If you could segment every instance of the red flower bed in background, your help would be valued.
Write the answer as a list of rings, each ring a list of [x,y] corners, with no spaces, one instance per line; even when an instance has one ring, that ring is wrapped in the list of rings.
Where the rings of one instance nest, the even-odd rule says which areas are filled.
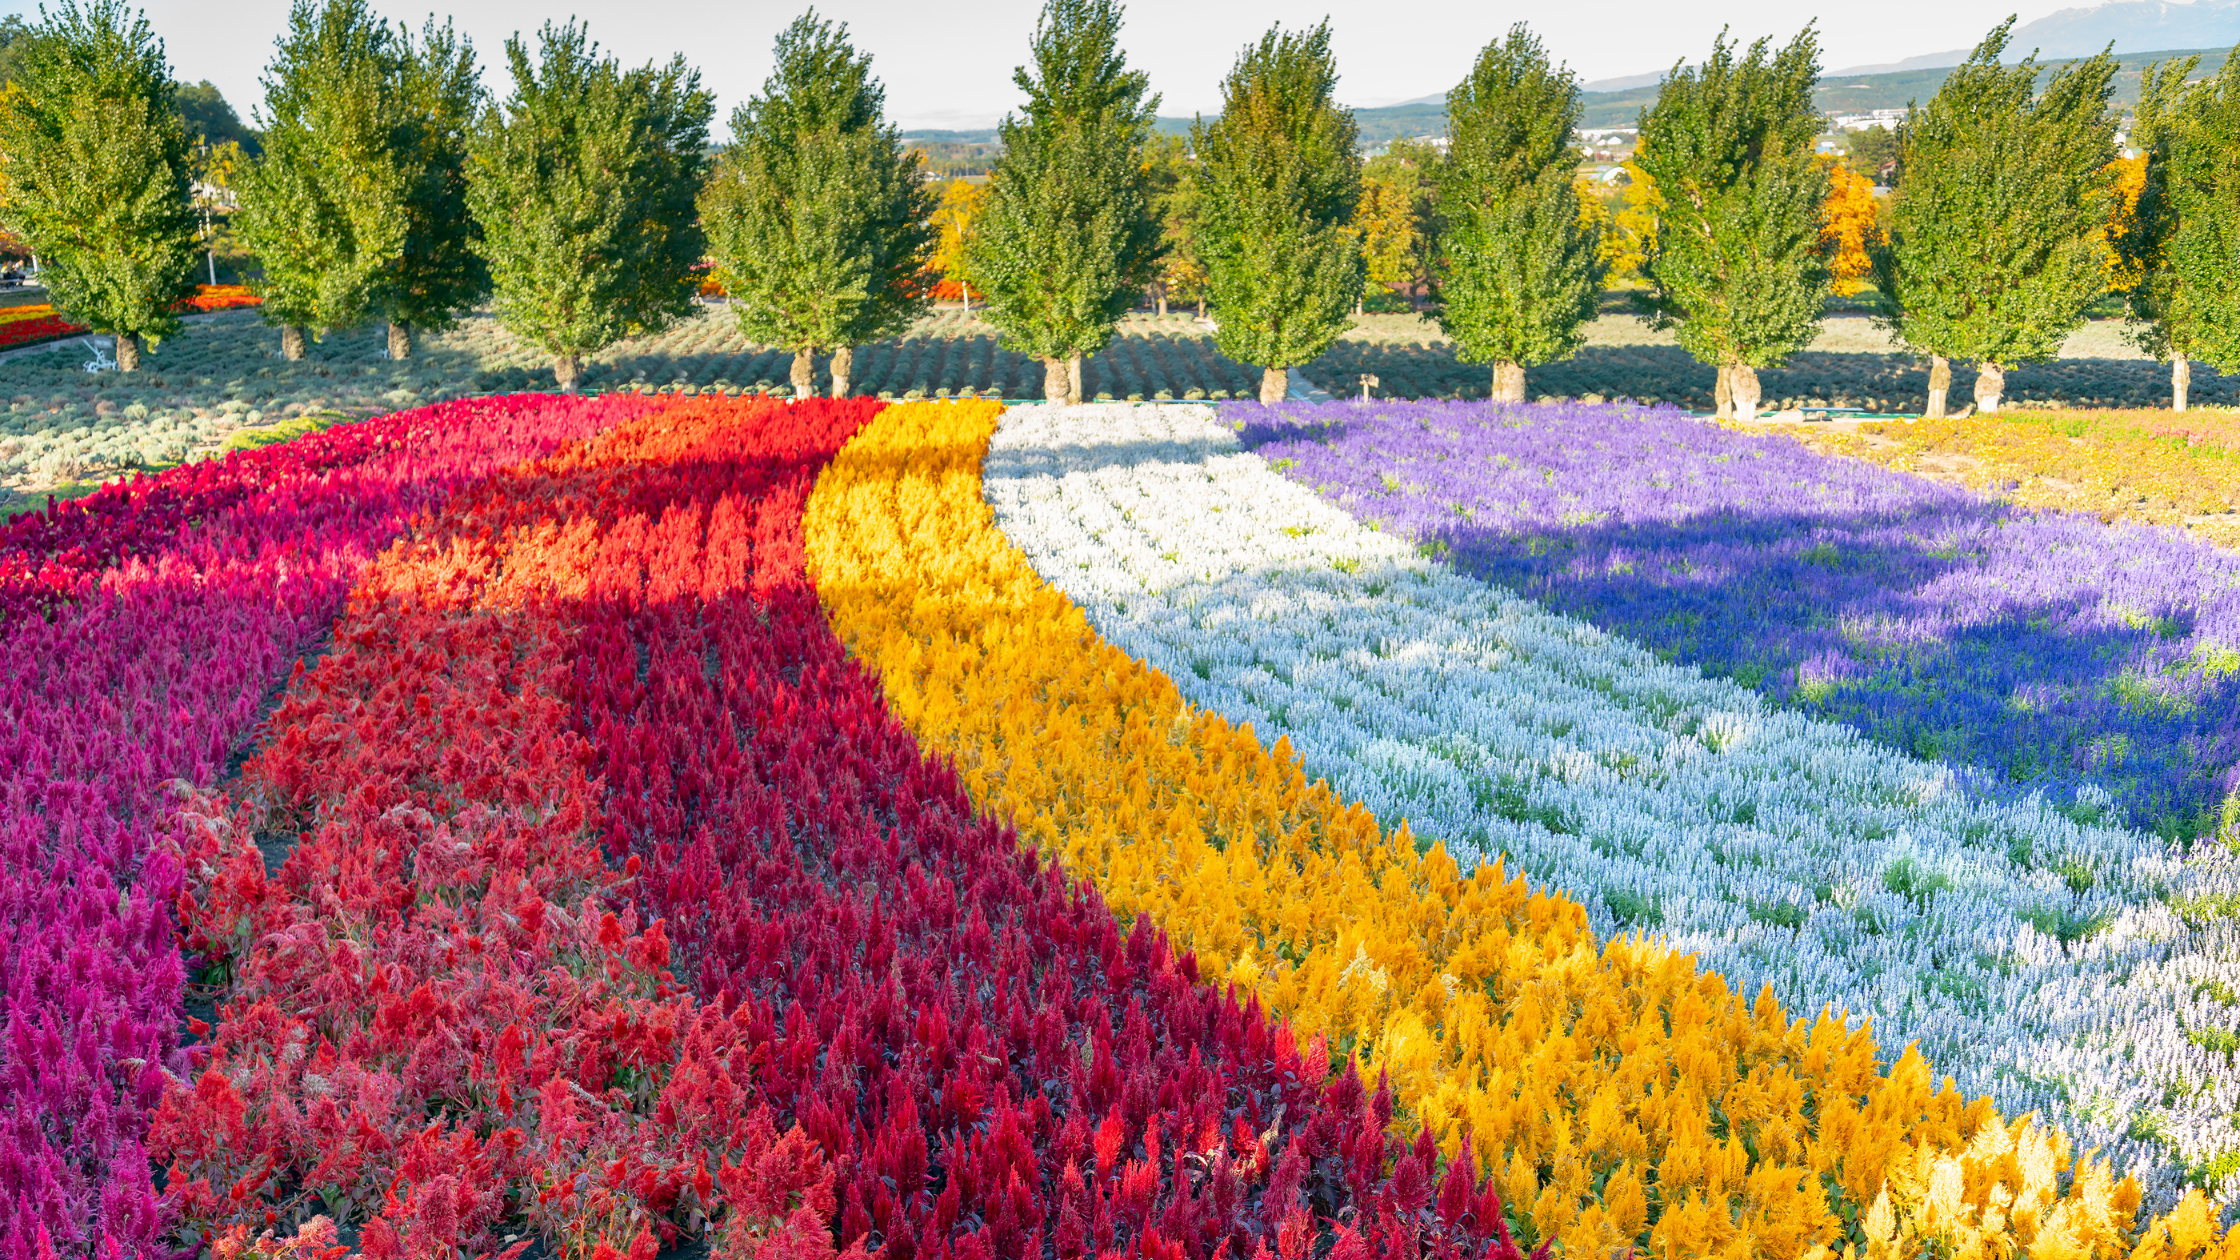
[[[90,331],[88,327],[62,318],[49,303],[0,310],[0,350],[82,335]],[[178,314],[202,313],[260,305],[262,300],[245,286],[218,286],[202,285],[195,296],[182,300],[174,309]]]
[[[73,324],[50,311],[0,323],[0,350],[79,335],[88,331],[85,327]]]

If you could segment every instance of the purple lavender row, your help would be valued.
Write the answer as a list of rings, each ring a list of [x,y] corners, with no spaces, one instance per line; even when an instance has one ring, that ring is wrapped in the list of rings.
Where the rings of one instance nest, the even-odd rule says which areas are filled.
[[[1381,401],[1224,407],[1247,448],[1361,518],[1440,551],[1462,571],[1521,592],[1557,609],[1926,759],[1992,772],[1991,783],[2062,793],[2095,783],[2113,795],[2132,823],[2184,841],[2215,831],[2240,794],[2240,558],[2178,532],[2024,509],[1925,479],[1811,451],[1786,437],[1742,435],[1664,408]]]
[[[250,736],[267,692],[332,619],[365,565],[418,515],[476,477],[548,453],[652,402],[520,397],[443,405],[365,422],[368,457],[334,467],[308,448],[300,465],[264,468],[269,483],[249,494],[229,493],[207,513],[183,512],[171,536],[141,540],[138,554],[100,572],[47,617],[21,617],[0,633],[0,1260],[56,1255],[160,1255],[161,1221],[141,1140],[165,1076],[190,1069],[176,1036],[184,968],[175,943],[172,914],[181,872],[166,852],[181,787],[211,787],[233,749]]]

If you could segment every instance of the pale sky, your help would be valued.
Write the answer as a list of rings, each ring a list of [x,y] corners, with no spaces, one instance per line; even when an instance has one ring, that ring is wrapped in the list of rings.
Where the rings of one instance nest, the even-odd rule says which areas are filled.
[[[1241,48],[1276,21],[1298,26],[1331,17],[1345,105],[1376,106],[1443,92],[1461,79],[1478,49],[1520,19],[1530,23],[1553,53],[1590,80],[1659,70],[1703,54],[1723,23],[1744,40],[1767,34],[1786,41],[1809,17],[1819,17],[1826,68],[1836,69],[1967,47],[2017,7],[2017,0],[1884,0],[1877,4],[1742,0],[1709,5],[1652,0],[1577,0],[1565,5],[1513,0],[1222,0],[1134,0],[1123,39],[1131,64],[1149,71],[1163,114],[1183,116],[1218,107],[1218,82]],[[962,5],[910,0],[823,0],[822,14],[845,22],[886,85],[890,116],[907,128],[988,127],[1019,100],[1009,72],[1022,62],[1040,0],[970,0]],[[489,87],[504,90],[503,40],[570,13],[586,21],[593,37],[632,66],[684,52],[718,100],[715,136],[726,137],[731,109],[759,89],[769,70],[772,38],[802,7],[763,0],[714,4],[659,0],[474,0],[449,11],[480,53]],[[246,120],[263,93],[258,79],[288,10],[288,0],[142,0],[178,78],[213,81]],[[428,0],[375,0],[376,10],[418,26],[431,10]],[[2038,0],[2018,6],[2024,23],[2064,6],[2059,0]],[[37,11],[23,0],[0,0],[0,13]]]

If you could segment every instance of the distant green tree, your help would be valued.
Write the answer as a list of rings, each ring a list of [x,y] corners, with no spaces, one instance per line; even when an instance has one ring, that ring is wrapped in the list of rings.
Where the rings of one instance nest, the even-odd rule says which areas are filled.
[[[1844,138],[1846,164],[1863,176],[1880,185],[1894,188],[1899,177],[1897,133],[1892,129],[1879,126],[1870,126],[1859,130],[1846,133]]]
[[[16,63],[19,55],[19,42],[30,33],[30,26],[20,14],[10,14],[0,18],[0,87],[14,80]]]
[[[775,69],[759,95],[738,107],[731,120],[734,142],[722,155],[698,204],[717,278],[732,298],[740,329],[748,339],[794,352],[791,382],[796,397],[809,395],[814,385],[814,354],[830,350],[833,397],[849,392],[853,346],[899,332],[928,307],[919,279],[937,237],[931,219],[938,200],[916,151],[906,151],[883,114],[884,88],[871,75],[870,59],[851,47],[845,26],[820,21],[811,9],[777,37]]]
[[[1953,70],[1929,105],[1913,107],[1899,133],[1899,182],[1892,199],[1887,243],[1871,251],[1882,318],[1913,351],[1930,357],[1929,415],[1944,415],[1952,358],[1973,359],[1980,368],[1974,395],[1981,411],[1997,410],[2007,367],[2051,358],[2106,286],[2104,233],[2113,194],[2114,116],[2109,106],[2116,61],[2106,53],[2060,67],[2039,95],[2035,57],[2010,66],[1999,64],[2014,24],[2011,18],[1988,34],[1965,63]]]
[[[2193,57],[2157,64],[2145,73],[2131,140],[2148,155],[2145,184],[2119,249],[2141,279],[2127,294],[2134,340],[2146,351],[2171,363],[2173,410],[2188,409],[2191,360],[2198,358],[2224,371],[2240,370],[2240,49],[2236,49],[2215,77],[2189,84],[2200,58]]]
[[[388,322],[388,349],[392,360],[410,357],[414,330],[447,330],[491,293],[489,269],[475,247],[481,228],[467,201],[469,144],[481,93],[474,49],[445,22],[440,28],[431,17],[416,42],[399,34],[401,72],[391,155],[403,187],[403,242],[397,254],[375,279],[373,310]]]
[[[262,264],[262,275],[254,283],[264,321],[281,329],[283,355],[292,361],[305,357],[305,330],[318,334],[357,326],[370,315],[377,288],[404,248],[410,188],[396,154],[405,54],[395,35],[364,0],[296,0],[265,78],[264,155],[240,174],[234,227]]]
[[[243,123],[219,90],[206,79],[196,84],[177,84],[179,104],[190,138],[197,143],[215,146],[230,143],[236,144],[252,158],[262,152],[257,134]]]
[[[191,148],[160,43],[140,13],[129,13],[121,0],[62,0],[15,43],[15,78],[0,107],[0,168],[5,171],[0,221],[42,260],[42,278],[59,313],[115,338],[117,363],[124,372],[138,369],[142,339],[158,340],[177,329],[176,304],[193,294],[199,223],[190,198]]]
[[[1583,112],[1576,75],[1551,65],[1538,39],[1521,23],[1482,50],[1470,75],[1447,96],[1450,145],[1440,172],[1445,229],[1436,276],[1438,318],[1464,362],[1491,362],[1494,400],[1523,402],[1526,366],[1568,358],[1584,341],[1582,325],[1593,317],[1604,271],[1599,232],[1582,219],[1571,135]]]
[[[1360,193],[1362,166],[1354,117],[1334,103],[1336,72],[1327,21],[1308,31],[1288,34],[1275,27],[1242,53],[1223,85],[1223,112],[1211,123],[1199,118],[1191,130],[1204,197],[1202,238],[1220,349],[1231,358],[1263,367],[1260,399],[1272,403],[1285,397],[1289,367],[1313,361],[1345,330],[1363,282],[1363,261],[1353,221]]]
[[[1160,228],[1153,291],[1159,315],[1165,316],[1169,301],[1204,303],[1204,266],[1197,239],[1202,201],[1198,182],[1193,176],[1195,162],[1186,137],[1157,133],[1148,138],[1143,152],[1150,194]]]
[[[1001,330],[1004,345],[1044,361],[1046,397],[1055,402],[1081,401],[1080,365],[1084,356],[1102,350],[1155,273],[1160,227],[1142,154],[1159,98],[1147,96],[1148,76],[1128,69],[1116,42],[1123,19],[1116,0],[1046,0],[1031,46],[1032,66],[1015,69],[1014,82],[1028,96],[1022,116],[1006,116],[999,129],[1002,150],[990,175],[989,195],[968,253],[969,268],[987,294],[986,318]]]
[[[1661,86],[1655,103],[1641,113],[1636,166],[1648,176],[1661,199],[1658,229],[1646,243],[1642,273],[1650,288],[1639,299],[1652,326],[1671,328],[1691,355],[1719,369],[1721,412],[1754,416],[1760,395],[1756,369],[1777,366],[1812,341],[1831,282],[1817,249],[1828,180],[1814,153],[1821,120],[1812,102],[1820,63],[1816,31],[1810,25],[1770,58],[1770,40],[1757,40],[1742,57],[1722,33],[1701,66],[1676,65]]]
[[[622,71],[613,57],[600,57],[582,25],[543,26],[537,60],[519,37],[506,44],[513,91],[500,105],[486,111],[471,144],[467,201],[483,231],[475,246],[490,268],[498,317],[510,332],[551,355],[559,386],[574,390],[583,358],[622,337],[662,330],[690,312],[698,281],[692,272],[707,250],[694,205],[703,180],[711,100],[680,55],[665,66]]]

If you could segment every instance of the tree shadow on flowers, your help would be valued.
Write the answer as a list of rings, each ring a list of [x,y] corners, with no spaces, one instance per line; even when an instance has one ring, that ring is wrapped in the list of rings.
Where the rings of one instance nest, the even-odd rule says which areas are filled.
[[[2240,786],[2240,599],[2232,598],[2240,563],[2168,531],[2104,525],[2081,517],[2033,513],[1981,500],[1877,512],[1730,508],[1674,522],[1623,520],[1524,528],[1444,527],[1425,536],[1461,570],[1641,643],[1665,659],[1702,668],[1922,758],[1991,769],[2008,785],[2069,795],[2090,782],[2110,792],[2133,823],[2184,840],[2215,831],[2223,801]]]

